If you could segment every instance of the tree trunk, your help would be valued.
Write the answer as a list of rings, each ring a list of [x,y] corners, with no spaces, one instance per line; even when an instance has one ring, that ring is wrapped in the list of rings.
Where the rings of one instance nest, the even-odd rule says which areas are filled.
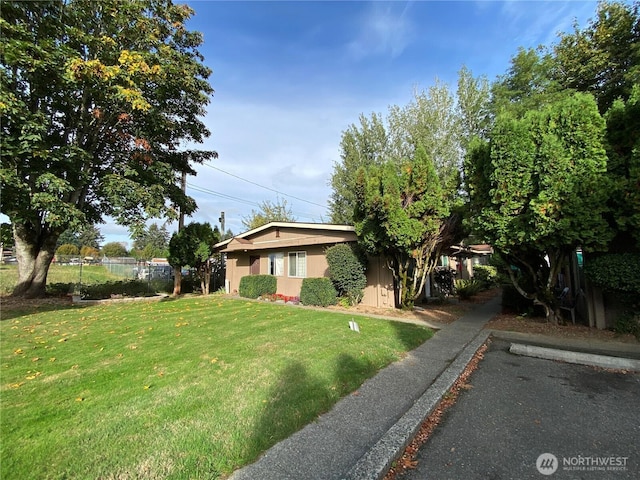
[[[174,284],[173,295],[178,297],[181,293],[181,283],[182,279],[181,268],[183,267],[177,266],[179,267],[174,267]]]
[[[54,257],[56,244],[59,234],[48,231],[42,232],[38,235],[25,227],[14,224],[14,235],[16,256],[18,263],[18,281],[13,291],[12,296],[31,298],[40,298],[46,295],[46,284],[49,267]]]

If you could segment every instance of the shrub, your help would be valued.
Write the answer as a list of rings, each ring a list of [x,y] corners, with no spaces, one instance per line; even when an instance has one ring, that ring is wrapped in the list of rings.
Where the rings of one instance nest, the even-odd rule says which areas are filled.
[[[74,283],[52,283],[46,285],[46,291],[47,295],[56,296],[64,296],[69,294],[73,292],[74,288]]]
[[[594,258],[588,260],[585,264],[585,274],[594,284],[608,291],[628,292],[637,295],[640,290],[640,254],[626,253],[622,254],[607,254]]]
[[[325,306],[334,305],[337,303],[337,292],[330,278],[323,277],[321,278],[305,278],[302,283],[300,298],[301,303],[305,305]]]
[[[340,296],[345,296],[351,305],[357,305],[362,300],[366,283],[366,264],[363,263],[362,256],[359,257],[354,248],[346,244],[337,244],[327,249],[325,253],[329,268],[329,276]]]
[[[496,267],[489,265],[473,265],[473,278],[480,284],[483,289],[488,289],[493,287],[496,285],[498,272]]]
[[[147,296],[157,293],[154,291],[150,291],[150,285],[147,281],[133,280],[125,280],[98,284],[80,286],[80,294],[83,299],[93,299],[91,300],[108,299],[115,295],[129,296],[133,297],[140,296]]]
[[[474,279],[464,280],[466,279],[459,279],[455,281],[456,291],[458,295],[461,300],[465,300],[470,298],[481,290],[482,290],[482,284]]]
[[[275,294],[277,289],[277,278],[271,275],[251,275],[240,278],[239,293],[240,297],[255,299],[263,295],[270,294]]]

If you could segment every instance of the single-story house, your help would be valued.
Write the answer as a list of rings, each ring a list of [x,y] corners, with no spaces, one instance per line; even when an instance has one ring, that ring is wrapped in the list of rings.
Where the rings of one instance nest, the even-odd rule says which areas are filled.
[[[216,245],[216,252],[226,254],[226,287],[230,293],[237,293],[241,278],[248,275],[261,274],[269,274],[277,277],[277,293],[289,296],[299,296],[303,279],[309,277],[328,277],[328,266],[324,252],[328,247],[343,243],[357,243],[357,237],[353,226],[344,225],[286,222],[273,222],[243,233]],[[367,283],[362,304],[368,306],[394,308],[394,292],[393,277],[384,258],[371,257],[367,271]]]

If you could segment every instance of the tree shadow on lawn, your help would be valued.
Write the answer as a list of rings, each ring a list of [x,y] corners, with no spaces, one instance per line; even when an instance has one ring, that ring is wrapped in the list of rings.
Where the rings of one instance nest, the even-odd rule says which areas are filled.
[[[294,361],[282,370],[276,383],[270,390],[262,411],[256,421],[254,427],[249,433],[252,437],[246,442],[251,463],[256,460],[264,451],[298,431],[324,413],[330,410],[339,399],[356,390],[365,380],[373,376],[379,370],[370,360],[358,359],[346,354],[341,354],[337,359],[333,376],[330,381],[310,375],[304,365],[298,361]]]
[[[397,338],[404,346],[407,352],[408,352],[418,347],[428,340],[438,331],[429,327],[403,323],[396,321],[391,321],[392,325],[396,333]]]
[[[57,298],[32,300],[27,300],[11,297],[3,297],[0,301],[0,321],[7,321],[29,315],[47,312],[52,312],[73,309],[85,308],[90,305],[84,305],[72,304],[69,300]]]

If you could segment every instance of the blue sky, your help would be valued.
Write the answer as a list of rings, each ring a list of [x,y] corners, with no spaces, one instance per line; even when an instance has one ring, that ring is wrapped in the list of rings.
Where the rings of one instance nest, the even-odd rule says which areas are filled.
[[[334,163],[340,160],[339,144],[342,132],[362,114],[386,113],[389,105],[404,105],[410,101],[414,88],[427,89],[437,78],[455,88],[458,70],[465,64],[475,76],[485,75],[491,80],[505,73],[517,48],[551,44],[559,31],[571,32],[574,19],[583,28],[594,15],[598,4],[593,1],[396,1],[392,2],[222,1],[195,0],[187,2],[195,11],[188,28],[203,32],[205,44],[200,48],[206,63],[213,71],[210,81],[215,90],[204,121],[213,134],[202,147],[218,151],[219,159],[210,162],[213,167],[197,166],[198,176],[188,178],[188,193],[196,199],[200,209],[185,222],[196,221],[217,224],[221,211],[226,211],[226,226],[236,233],[243,232],[242,221],[263,200],[275,201],[281,191],[299,222],[326,221],[329,217],[326,205],[331,193],[329,182]],[[109,223],[99,226],[107,241],[128,241],[127,230]],[[215,195],[198,192],[196,188],[211,190]],[[268,188],[263,188],[235,177],[240,177]]]
[[[205,121],[213,134],[204,146],[217,150],[221,158],[210,163],[216,168],[297,198],[283,196],[299,221],[328,221],[327,202],[331,193],[329,182],[334,163],[340,159],[339,145],[342,132],[363,113],[386,112],[390,104],[404,105],[410,100],[414,88],[427,89],[437,78],[455,88],[458,72],[464,64],[476,75],[485,75],[491,80],[506,71],[518,47],[533,47],[554,42],[558,31],[571,31],[574,19],[583,27],[595,13],[597,2],[484,1],[306,2],[300,1],[228,2],[199,0],[188,2],[196,12],[189,27],[203,33],[205,42],[201,50],[213,73],[210,80],[215,90]],[[226,212],[227,225],[235,234],[244,231],[240,220],[259,208],[254,204],[265,200],[276,201],[278,194],[208,167],[199,167],[197,177],[189,179],[189,184],[241,199],[246,203],[188,190],[198,201],[199,209],[190,220],[217,223],[221,210]]]

